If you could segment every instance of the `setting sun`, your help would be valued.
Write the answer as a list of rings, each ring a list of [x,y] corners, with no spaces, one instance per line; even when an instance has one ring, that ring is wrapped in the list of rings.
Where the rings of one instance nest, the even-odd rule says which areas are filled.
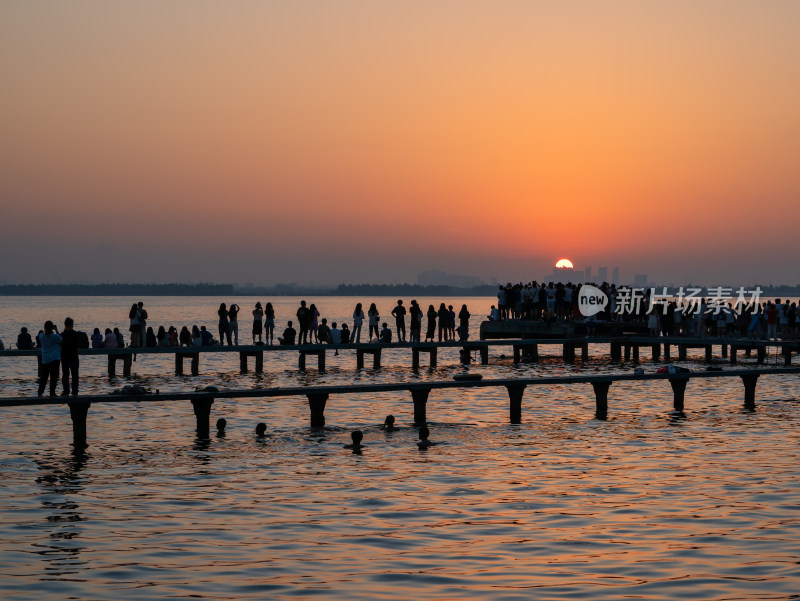
[[[570,269],[574,268],[573,262],[568,259],[564,258],[563,258],[557,261],[555,265],[556,268],[570,268]]]

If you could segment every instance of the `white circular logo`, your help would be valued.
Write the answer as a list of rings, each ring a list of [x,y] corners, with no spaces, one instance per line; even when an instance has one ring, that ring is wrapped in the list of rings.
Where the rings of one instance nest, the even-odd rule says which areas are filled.
[[[586,317],[593,316],[604,310],[608,303],[608,297],[602,290],[592,285],[587,284],[580,287],[578,302],[580,313]]]

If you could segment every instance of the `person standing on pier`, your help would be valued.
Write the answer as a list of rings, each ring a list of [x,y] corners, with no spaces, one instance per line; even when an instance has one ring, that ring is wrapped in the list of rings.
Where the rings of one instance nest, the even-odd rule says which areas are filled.
[[[456,314],[453,308],[453,305],[448,305],[448,320],[449,336],[450,340],[455,340],[455,332]]]
[[[434,305],[430,304],[427,313],[427,324],[426,337],[425,342],[429,341],[433,342],[435,337],[436,327],[437,314]]]
[[[41,347],[41,369],[38,390],[38,396],[42,396],[49,379],[50,396],[56,396],[56,388],[59,377],[59,369],[61,358],[61,349],[62,337],[58,334],[53,322],[48,320],[44,325],[44,331],[39,334],[37,338]]]
[[[262,340],[263,320],[264,312],[261,303],[257,302],[253,311],[252,310],[253,320],[253,329],[252,327],[253,344],[263,344]],[[258,336],[258,342],[256,342],[256,336]]]
[[[78,395],[79,381],[79,359],[78,350],[80,346],[80,337],[73,327],[74,323],[72,318],[67,317],[64,322],[64,330],[62,334],[61,357],[62,381],[62,396],[67,396],[71,393],[74,397]]]
[[[378,339],[380,338],[379,327],[379,313],[375,303],[371,303],[368,314],[369,339],[372,340],[373,331],[374,329],[375,338]]]
[[[405,316],[407,312],[403,305],[403,301],[398,299],[396,305],[390,313],[395,317],[398,342],[406,342],[405,331]]]
[[[137,305],[138,310],[139,330],[140,333],[138,346],[144,346],[144,339],[147,327],[147,320],[149,316],[147,311],[144,307],[142,301],[139,301]]]
[[[410,336],[411,342],[420,342],[421,328],[421,322],[423,314],[416,300],[412,300],[410,310],[409,308],[410,320]]]
[[[441,303],[438,312],[438,338],[439,342],[446,341],[448,340],[449,328],[449,313],[445,304],[446,303]]]
[[[312,303],[309,308],[309,337],[308,339],[309,343],[312,342],[312,336],[314,342],[321,342],[318,334],[320,313],[316,307],[316,305]]]
[[[233,336],[234,344],[238,346],[238,315],[240,308],[237,304],[233,303],[229,308],[228,312],[229,320],[229,324],[230,334],[228,343],[231,344],[230,340],[230,336]]]
[[[264,309],[264,314],[265,342],[271,345],[275,344],[274,343],[275,312],[271,302],[267,302]]]
[[[360,337],[362,325],[365,315],[362,308],[362,303],[357,303],[357,304],[353,313],[353,328],[351,338],[352,341],[356,343],[360,343]]]
[[[225,303],[222,302],[217,312],[219,317],[218,327],[219,331],[219,342],[221,346],[224,345],[225,339],[227,339],[228,345],[232,345],[231,338],[230,325],[228,319],[228,311]]]
[[[460,340],[465,341],[468,339],[469,331],[469,319],[471,315],[468,310],[466,304],[463,304],[461,309],[458,315],[460,321],[459,330],[459,336]]]
[[[134,302],[129,312],[129,328],[131,339],[131,346],[136,347],[140,346],[140,338],[142,333],[138,305]]]
[[[297,342],[304,345],[307,341],[310,322],[310,312],[305,300],[301,300],[301,305],[296,312],[296,316],[298,320],[299,333]]]

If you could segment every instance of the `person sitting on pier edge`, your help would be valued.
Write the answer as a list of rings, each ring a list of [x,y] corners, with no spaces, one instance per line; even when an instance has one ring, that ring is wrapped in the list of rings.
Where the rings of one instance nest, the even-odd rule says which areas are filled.
[[[179,345],[189,347],[192,343],[192,336],[187,326],[183,326],[180,332],[179,337]]]
[[[487,315],[489,321],[499,321],[499,310],[493,305],[491,305],[490,313]]]
[[[423,450],[428,448],[436,443],[429,440],[430,430],[424,426],[419,429],[419,441],[417,445],[420,450]]]
[[[337,326],[337,322],[333,322],[329,334],[332,344],[336,345],[340,345],[342,341],[342,335],[341,331]],[[338,348],[337,348],[334,355],[339,355]]]
[[[421,330],[421,324],[423,313],[416,300],[412,300],[410,310],[409,308],[410,320],[410,338],[411,342],[420,342]]]
[[[397,299],[397,305],[392,309],[391,313],[395,318],[398,337],[398,342],[405,342],[405,316],[407,312],[403,304],[403,300]]]
[[[0,339],[0,350],[5,350],[5,347],[3,342],[1,338]]]
[[[200,330],[196,324],[192,327],[192,346],[202,346],[202,338]]]
[[[20,350],[28,350],[34,348],[33,340],[26,327],[22,327],[17,339],[17,348]]]
[[[121,332],[118,327],[114,327],[113,333],[116,339],[117,344],[117,348],[125,348],[125,343],[123,334]]]
[[[103,348],[118,348],[117,339],[116,337],[110,328],[106,328],[105,333],[103,344]]]
[[[171,347],[176,347],[180,346],[179,338],[177,328],[174,326],[170,326],[168,330],[168,334],[169,342]]]
[[[279,344],[284,345],[295,345],[296,330],[292,326],[292,321],[288,321],[288,327],[283,331],[283,336],[279,338]]]
[[[395,420],[394,416],[390,414],[386,416],[384,423],[381,425],[380,429],[388,432],[392,432],[396,430],[395,424]]]
[[[166,330],[162,324],[158,329],[157,338],[158,348],[165,348],[170,346],[169,338],[167,334]]]
[[[255,433],[257,437],[262,438],[265,436],[266,428],[266,424],[262,422],[258,423],[255,429]]]
[[[351,338],[351,332],[348,327],[346,323],[343,323],[341,329],[341,344],[350,344]]]
[[[148,326],[145,335],[145,346],[148,348],[157,348],[158,345],[156,335],[154,331],[152,326]]]
[[[343,445],[345,449],[352,449],[355,454],[359,452],[365,447],[360,443],[363,439],[363,431],[357,430],[351,433],[352,444]]]
[[[61,359],[61,349],[62,337],[58,334],[53,322],[48,320],[44,326],[44,331],[37,336],[41,346],[41,369],[38,390],[38,396],[42,396],[49,379],[50,396],[56,396],[56,388],[59,377],[59,370]]]
[[[228,421],[224,418],[219,418],[216,423],[217,432],[217,436],[220,437],[225,436],[225,429]]]
[[[331,343],[331,332],[330,328],[327,324],[327,319],[323,317],[322,322],[318,327],[316,334],[318,338],[317,342],[324,343]],[[309,337],[309,341],[312,339]]]
[[[200,331],[202,346],[211,346],[213,343],[213,336],[207,329],[205,325],[200,327]]]
[[[67,317],[64,322],[64,331],[62,332],[61,355],[62,381],[62,396],[68,396],[71,392],[73,396],[78,396],[79,378],[79,359],[78,350],[80,347],[80,337],[73,327],[74,324],[72,318]]]
[[[91,344],[92,348],[103,348],[104,343],[104,339],[102,334],[99,328],[95,327],[92,334],[91,339]]]
[[[379,342],[384,343],[392,343],[392,334],[391,330],[387,327],[387,323],[385,321],[382,325],[382,329],[380,333]]]

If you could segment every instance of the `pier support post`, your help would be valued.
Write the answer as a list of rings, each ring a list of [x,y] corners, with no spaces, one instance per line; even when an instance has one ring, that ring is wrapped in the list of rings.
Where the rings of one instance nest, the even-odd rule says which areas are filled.
[[[214,399],[209,399],[191,400],[192,403],[196,420],[196,430],[198,438],[209,438],[209,421],[211,409]]]
[[[678,347],[678,357],[680,361],[686,361],[687,357],[687,348],[685,344],[679,344]]]
[[[190,353],[175,353],[175,371],[176,375],[183,375],[183,362],[185,358],[191,358],[191,374],[194,376],[199,375],[199,352],[194,352]]]
[[[608,411],[608,393],[611,383],[610,381],[604,382],[592,382],[593,387],[596,399],[596,412],[595,417],[599,420],[606,420]]]
[[[298,367],[300,371],[305,371],[306,369],[306,356],[304,352],[300,351],[299,358]]]
[[[513,349],[513,362],[514,364],[518,364],[520,363],[521,355],[521,347],[514,344]]]
[[[745,390],[745,394],[744,405],[746,410],[751,411],[755,411],[755,391],[757,382],[759,375],[757,374],[753,374],[749,375],[742,375],[741,378],[743,382]]]
[[[419,369],[419,350],[415,348],[412,348],[412,370],[416,370],[415,371]]]
[[[248,372],[247,355],[248,354],[244,352],[240,352],[240,373],[244,374]]]
[[[489,349],[488,345],[482,345],[478,348],[480,349],[481,365],[488,365],[489,359]]]
[[[674,410],[682,413],[684,409],[685,390],[688,382],[688,377],[677,377],[668,379],[669,380],[673,390],[674,398],[673,402]]]
[[[664,360],[670,363],[671,359],[671,344],[668,342],[664,342]]]
[[[414,421],[415,425],[420,426],[427,424],[426,411],[427,402],[430,391],[430,388],[421,388],[419,389],[412,389],[411,391],[414,407]]]
[[[379,369],[381,366],[381,350],[382,349],[378,348],[374,350],[373,355],[373,369]],[[433,363],[432,366],[434,366]]]
[[[757,349],[757,364],[761,365],[765,362],[766,356],[766,352],[767,350],[765,345],[760,345]]]
[[[736,345],[732,345],[731,344],[729,361],[731,365],[736,365],[737,361],[737,354],[738,348]]]
[[[115,371],[116,363],[116,356],[109,354],[108,357],[108,377],[112,377],[116,376],[116,369]]]
[[[324,371],[326,367],[326,354],[325,350],[320,350],[317,355],[318,357],[318,370],[320,371]]]
[[[625,344],[624,347],[624,358],[625,362],[629,362],[631,359],[631,345],[629,344]]]
[[[723,359],[728,358],[728,345],[726,344],[722,344],[721,347],[721,355]]]
[[[360,349],[356,349],[356,369],[362,369],[364,366],[364,351]]]
[[[263,351],[259,351],[255,353],[255,371],[258,375],[263,373]]]
[[[73,429],[73,444],[76,449],[86,447],[87,429],[86,423],[88,411],[91,405],[91,402],[69,402],[70,413]]]
[[[521,423],[521,405],[523,394],[526,388],[524,384],[519,385],[507,385],[506,387],[508,391],[510,402],[510,408],[509,413],[510,419],[510,423],[515,424]]]
[[[651,351],[651,355],[653,360],[660,360],[661,354],[661,349],[660,344],[656,343],[657,344],[652,344]]]
[[[791,367],[791,348],[785,345],[782,345],[782,353],[784,357],[784,365],[787,367]]]
[[[713,352],[712,345],[706,345],[705,348],[705,359],[707,363],[711,363],[713,360]]]
[[[589,358],[589,351],[588,342],[584,342],[581,346],[581,359],[583,363],[584,363],[588,362]]]
[[[132,369],[133,355],[128,354],[123,357],[123,377],[130,377]]]
[[[327,401],[329,397],[328,393],[320,393],[318,394],[310,394],[306,395],[308,399],[310,414],[310,426],[313,428],[322,428],[325,424],[324,412]]]
[[[467,346],[463,346],[459,352],[460,363],[464,365],[469,365],[471,362],[471,351]]]
[[[640,362],[640,348],[638,345],[634,345],[632,351],[632,359],[634,364],[638,365]]]
[[[622,347],[621,343],[617,342],[612,342],[610,345],[610,350],[611,360],[614,362],[620,362],[622,355]]]

